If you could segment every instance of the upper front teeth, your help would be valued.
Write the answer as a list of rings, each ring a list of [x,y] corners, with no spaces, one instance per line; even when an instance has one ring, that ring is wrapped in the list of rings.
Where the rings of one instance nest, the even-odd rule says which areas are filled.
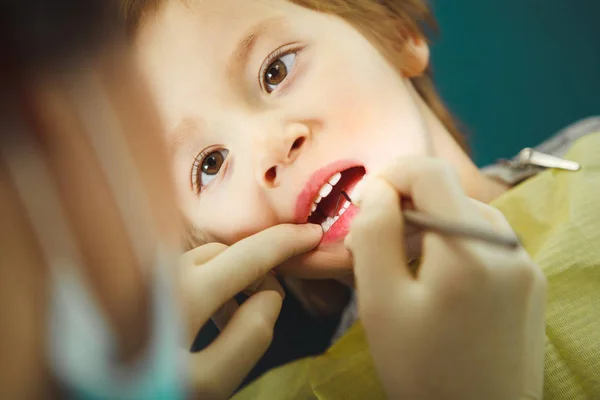
[[[318,204],[322,199],[322,198],[326,197],[332,192],[333,188],[334,184],[335,185],[340,181],[341,177],[341,173],[338,172],[329,179],[329,181],[322,186],[317,196],[313,201],[314,204]]]
[[[323,185],[323,186],[319,191],[319,195],[322,199],[323,198],[329,195],[333,189],[333,186],[328,183],[327,183]]]
[[[341,174],[342,173],[338,172],[330,178],[328,183],[333,186],[337,184],[340,180],[341,178]]]
[[[328,182],[323,185],[320,189],[316,197],[313,201],[311,208],[311,215],[316,209],[318,204],[321,200],[329,195],[332,191],[334,186],[340,181],[341,177],[341,173],[338,172],[330,178]],[[327,217],[321,225],[326,233],[337,220],[347,209],[350,204],[347,202],[339,209],[339,213],[333,217]]]
[[[320,189],[318,194],[314,200],[311,209],[311,215],[316,209],[318,204],[321,200],[329,195],[332,191],[334,186],[340,181],[341,177],[341,173],[338,172],[330,178],[328,182],[323,185]],[[348,200],[337,210],[337,215],[332,217],[328,216],[321,224],[324,232],[327,232],[331,227],[348,209],[351,204]]]

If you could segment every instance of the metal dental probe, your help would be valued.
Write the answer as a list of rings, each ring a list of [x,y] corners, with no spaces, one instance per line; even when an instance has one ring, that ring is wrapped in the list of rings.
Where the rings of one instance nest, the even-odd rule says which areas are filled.
[[[422,212],[411,210],[403,210],[403,214],[406,222],[425,229],[447,235],[461,237],[483,241],[492,244],[512,249],[519,247],[520,243],[517,237],[512,235],[496,232],[488,228],[446,220],[438,217],[434,217]],[[341,191],[334,210],[334,217],[338,213],[340,201],[344,198],[353,205],[356,205],[345,191]]]

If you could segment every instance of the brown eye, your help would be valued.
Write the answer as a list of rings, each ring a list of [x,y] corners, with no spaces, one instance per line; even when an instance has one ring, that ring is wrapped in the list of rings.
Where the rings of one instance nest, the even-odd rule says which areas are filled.
[[[225,161],[229,150],[221,148],[221,149],[209,152],[205,155],[199,155],[195,160],[192,169],[192,186],[198,191],[210,183],[219,173]]]
[[[280,60],[277,60],[269,66],[265,75],[265,82],[269,85],[278,85],[284,80],[287,75],[287,69],[284,63]]]
[[[216,175],[219,171],[223,163],[225,158],[221,152],[215,151],[206,156],[203,161],[201,168],[202,168],[202,173],[209,175]]]
[[[278,58],[267,67],[264,71],[263,81],[266,91],[269,93],[276,89],[276,87],[284,81],[293,67],[296,59],[296,53],[289,53]]]

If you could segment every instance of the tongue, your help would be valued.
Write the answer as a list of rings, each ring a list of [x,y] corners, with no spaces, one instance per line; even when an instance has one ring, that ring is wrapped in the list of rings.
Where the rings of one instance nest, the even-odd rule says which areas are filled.
[[[339,208],[346,201],[343,197],[340,199],[342,190],[348,194],[365,175],[365,169],[362,167],[354,167],[341,172],[341,180],[333,188],[331,193],[320,201],[315,212],[311,217],[315,216],[320,221],[310,221],[316,223],[321,223],[328,217],[333,217],[334,212],[339,211],[335,209],[339,199]],[[309,221],[313,219],[310,217]]]

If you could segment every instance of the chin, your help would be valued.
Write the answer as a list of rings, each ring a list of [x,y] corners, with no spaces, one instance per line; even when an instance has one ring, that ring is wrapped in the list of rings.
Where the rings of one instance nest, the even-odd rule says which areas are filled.
[[[306,279],[343,279],[353,275],[352,258],[351,254],[345,247],[342,239],[341,241],[325,243],[322,242],[317,248],[308,253],[295,257],[278,267],[277,272],[283,274]]]

